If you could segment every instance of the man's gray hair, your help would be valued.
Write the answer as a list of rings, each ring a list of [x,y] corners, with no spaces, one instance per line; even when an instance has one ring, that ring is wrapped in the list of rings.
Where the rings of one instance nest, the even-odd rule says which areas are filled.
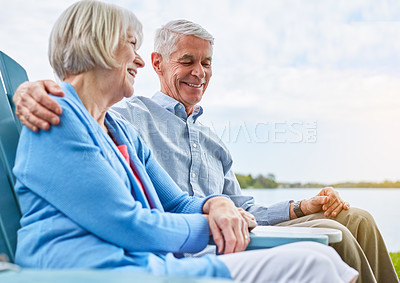
[[[50,35],[48,56],[50,63],[58,77],[63,81],[68,74],[75,75],[92,69],[96,66],[102,67],[108,69],[118,66],[115,56],[115,52],[122,40],[128,40],[128,30],[136,39],[136,45],[138,49],[142,40],[142,25],[133,13],[127,9],[111,4],[93,0],[86,0],[77,2],[65,10],[58,19],[55,24]]]
[[[160,53],[164,60],[168,61],[171,54],[176,51],[176,46],[178,38],[183,35],[190,35],[206,40],[210,42],[211,46],[214,44],[214,39],[212,35],[206,30],[198,24],[192,22],[184,19],[174,20],[169,22],[157,30],[155,35],[154,50],[155,52]]]

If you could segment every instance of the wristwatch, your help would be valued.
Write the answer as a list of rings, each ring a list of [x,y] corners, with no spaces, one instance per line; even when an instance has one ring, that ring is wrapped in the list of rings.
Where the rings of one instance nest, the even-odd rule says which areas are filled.
[[[294,203],[294,213],[296,214],[297,218],[299,218],[305,216],[305,215],[301,209],[301,204],[302,200],[300,201],[298,201]]]

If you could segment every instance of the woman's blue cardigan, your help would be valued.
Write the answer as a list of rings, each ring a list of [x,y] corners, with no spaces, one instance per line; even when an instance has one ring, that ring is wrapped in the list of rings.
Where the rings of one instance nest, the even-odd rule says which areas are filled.
[[[82,104],[72,85],[63,82],[62,87],[65,94],[64,98],[53,97],[62,107],[61,123],[47,131],[33,132],[24,127],[20,137],[14,171],[17,180],[16,189],[23,214],[19,231],[16,255],[16,262],[24,267],[37,268],[106,268],[134,270],[156,274],[165,274],[195,276],[230,277],[228,269],[215,255],[208,255],[201,258],[178,258],[173,255],[185,252],[197,252],[203,249],[208,242],[209,232],[208,221],[201,214],[205,199],[193,198],[182,192],[156,161],[137,133],[124,122],[106,114],[106,126],[117,143],[127,145],[131,163],[145,188],[154,208],[150,209],[148,201],[136,183],[131,169],[111,138],[104,132]]]

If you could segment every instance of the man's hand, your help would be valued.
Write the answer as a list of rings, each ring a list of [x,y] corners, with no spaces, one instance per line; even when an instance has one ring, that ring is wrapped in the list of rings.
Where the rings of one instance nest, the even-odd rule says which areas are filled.
[[[56,125],[59,123],[59,119],[58,115],[62,114],[62,109],[59,104],[49,97],[48,93],[58,96],[63,96],[64,94],[60,87],[55,82],[48,80],[44,81],[26,82],[20,85],[13,96],[13,101],[16,107],[16,114],[22,123],[30,129],[35,132],[40,129],[47,130],[50,128],[50,124]]]
[[[225,197],[213,197],[208,199],[203,206],[203,213],[208,214],[208,216],[210,231],[216,244],[218,249],[218,253],[228,254],[245,250],[250,241],[249,234],[249,228],[247,222],[231,200]]]
[[[324,187],[326,188],[322,189],[318,196],[327,196],[327,200],[325,204],[322,206],[322,210],[326,212],[323,214],[327,217],[332,216],[332,217],[336,217],[343,209],[347,211],[350,207],[350,203],[343,201],[340,197],[338,192],[336,191],[331,187]]]
[[[340,197],[338,192],[331,187],[326,187],[320,191],[315,197],[308,199],[310,200],[305,200],[301,202],[301,209],[306,216],[310,214],[319,212],[324,211],[325,218],[330,216],[335,217],[344,209],[348,210],[350,206],[348,202],[344,202]]]

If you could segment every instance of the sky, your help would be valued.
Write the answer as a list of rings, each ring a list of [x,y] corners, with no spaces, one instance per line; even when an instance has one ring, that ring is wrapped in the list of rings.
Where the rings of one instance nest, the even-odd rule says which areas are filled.
[[[157,28],[170,20],[184,18],[200,24],[215,37],[213,60],[213,76],[201,102],[204,112],[201,121],[212,128],[225,143],[233,156],[235,172],[254,175],[273,173],[278,181],[335,183],[345,181],[369,181],[400,180],[400,152],[399,148],[400,126],[400,1],[394,0],[279,0],[204,0],[116,0],[111,2],[132,10],[143,24],[144,41],[139,53],[144,59],[147,66],[139,72],[135,85],[135,95],[152,96],[159,88],[158,79],[150,64],[154,33]],[[48,35],[59,14],[75,1],[65,0],[52,1],[48,0],[0,0],[0,49],[26,68],[30,80],[55,79],[47,58]]]

